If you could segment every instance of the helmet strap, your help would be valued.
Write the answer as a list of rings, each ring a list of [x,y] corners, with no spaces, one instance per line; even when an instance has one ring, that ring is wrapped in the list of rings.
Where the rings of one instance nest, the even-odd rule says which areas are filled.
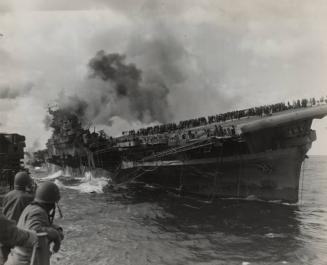
[[[56,209],[55,205],[50,211],[48,215],[49,220],[50,224],[53,224],[54,219],[56,210]]]
[[[56,206],[57,207],[60,218],[63,218],[63,215],[61,209],[59,205],[59,201],[58,203],[57,201]]]
[[[31,204],[34,205],[36,205],[40,207],[45,210],[48,214],[48,219],[50,223],[51,224],[52,224],[54,220],[55,214],[56,205],[54,204],[50,205],[52,204],[46,204],[33,201]]]

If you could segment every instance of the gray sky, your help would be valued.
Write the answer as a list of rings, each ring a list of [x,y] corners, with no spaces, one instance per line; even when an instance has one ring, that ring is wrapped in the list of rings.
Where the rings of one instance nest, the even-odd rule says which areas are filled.
[[[0,49],[0,131],[21,133],[27,136],[28,147],[40,148],[51,134],[46,130],[43,122],[48,105],[74,94],[96,96],[91,90],[99,84],[89,79],[88,61],[100,50],[110,53],[126,53],[126,63],[133,63],[141,70],[145,80],[155,77],[162,80],[169,89],[167,100],[174,121],[254,106],[307,97],[326,95],[327,40],[325,26],[327,22],[327,1],[312,1],[291,0],[275,1],[252,0],[200,1],[193,0],[167,1],[138,1],[134,0],[120,1],[94,0],[34,0],[26,1],[0,0]],[[141,126],[142,122],[128,119],[133,113],[128,113],[122,118],[114,118],[112,127],[102,122],[108,112],[112,115],[123,111],[124,102],[103,106],[103,117],[94,120],[94,124],[115,136],[125,128]],[[314,123],[318,138],[310,154],[327,154],[327,118]]]

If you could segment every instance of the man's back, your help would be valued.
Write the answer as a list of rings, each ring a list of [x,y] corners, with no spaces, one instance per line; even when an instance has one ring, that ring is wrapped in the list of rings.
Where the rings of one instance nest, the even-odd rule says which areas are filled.
[[[51,234],[51,230],[55,230],[51,226],[46,210],[39,205],[32,203],[25,208],[20,217],[17,226],[18,228],[28,230],[32,230],[36,232],[45,232]],[[31,247],[20,246],[16,246],[11,250],[11,254],[9,255],[7,263],[4,264],[8,265],[29,264],[32,256],[32,251],[33,251]],[[47,245],[45,249],[40,250],[36,257],[36,263],[34,264],[39,264],[40,257],[43,257],[47,261],[46,264],[49,264],[50,256],[50,251]]]
[[[16,222],[17,223],[21,214],[27,205],[31,203],[33,200],[34,196],[24,191],[15,189],[6,194],[4,198],[3,199],[3,213],[7,218]]]

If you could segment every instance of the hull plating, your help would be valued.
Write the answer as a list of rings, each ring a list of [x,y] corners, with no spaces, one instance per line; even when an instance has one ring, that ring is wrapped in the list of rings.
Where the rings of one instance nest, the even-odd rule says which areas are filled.
[[[183,192],[208,196],[227,197],[247,197],[252,195],[265,200],[280,200],[290,202],[297,202],[299,190],[299,181],[301,169],[301,165],[305,154],[300,148],[292,148],[288,149],[278,150],[254,154],[233,156],[221,159],[217,158],[199,159],[183,161],[179,160],[169,161],[158,161],[139,163],[123,163],[121,172],[115,177],[118,182],[134,179],[148,183],[161,185],[167,188],[177,189]]]

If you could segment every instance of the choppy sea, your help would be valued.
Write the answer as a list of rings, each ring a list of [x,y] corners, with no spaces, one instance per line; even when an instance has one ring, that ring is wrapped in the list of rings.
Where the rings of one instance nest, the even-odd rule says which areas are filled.
[[[65,237],[60,252],[52,257],[51,265],[84,265],[88,264],[139,265],[153,264],[157,265],[188,264],[204,265],[233,264],[241,265],[260,264],[327,264],[327,156],[313,156],[305,161],[300,184],[301,189],[300,202],[294,205],[232,199],[211,201],[188,198],[154,189],[150,187],[141,189],[132,185],[115,189],[101,190],[107,181],[103,178],[96,178],[89,175],[74,179],[56,178],[61,174],[46,176],[54,179],[61,188],[62,195],[61,206],[65,218],[56,220],[64,229]]]

